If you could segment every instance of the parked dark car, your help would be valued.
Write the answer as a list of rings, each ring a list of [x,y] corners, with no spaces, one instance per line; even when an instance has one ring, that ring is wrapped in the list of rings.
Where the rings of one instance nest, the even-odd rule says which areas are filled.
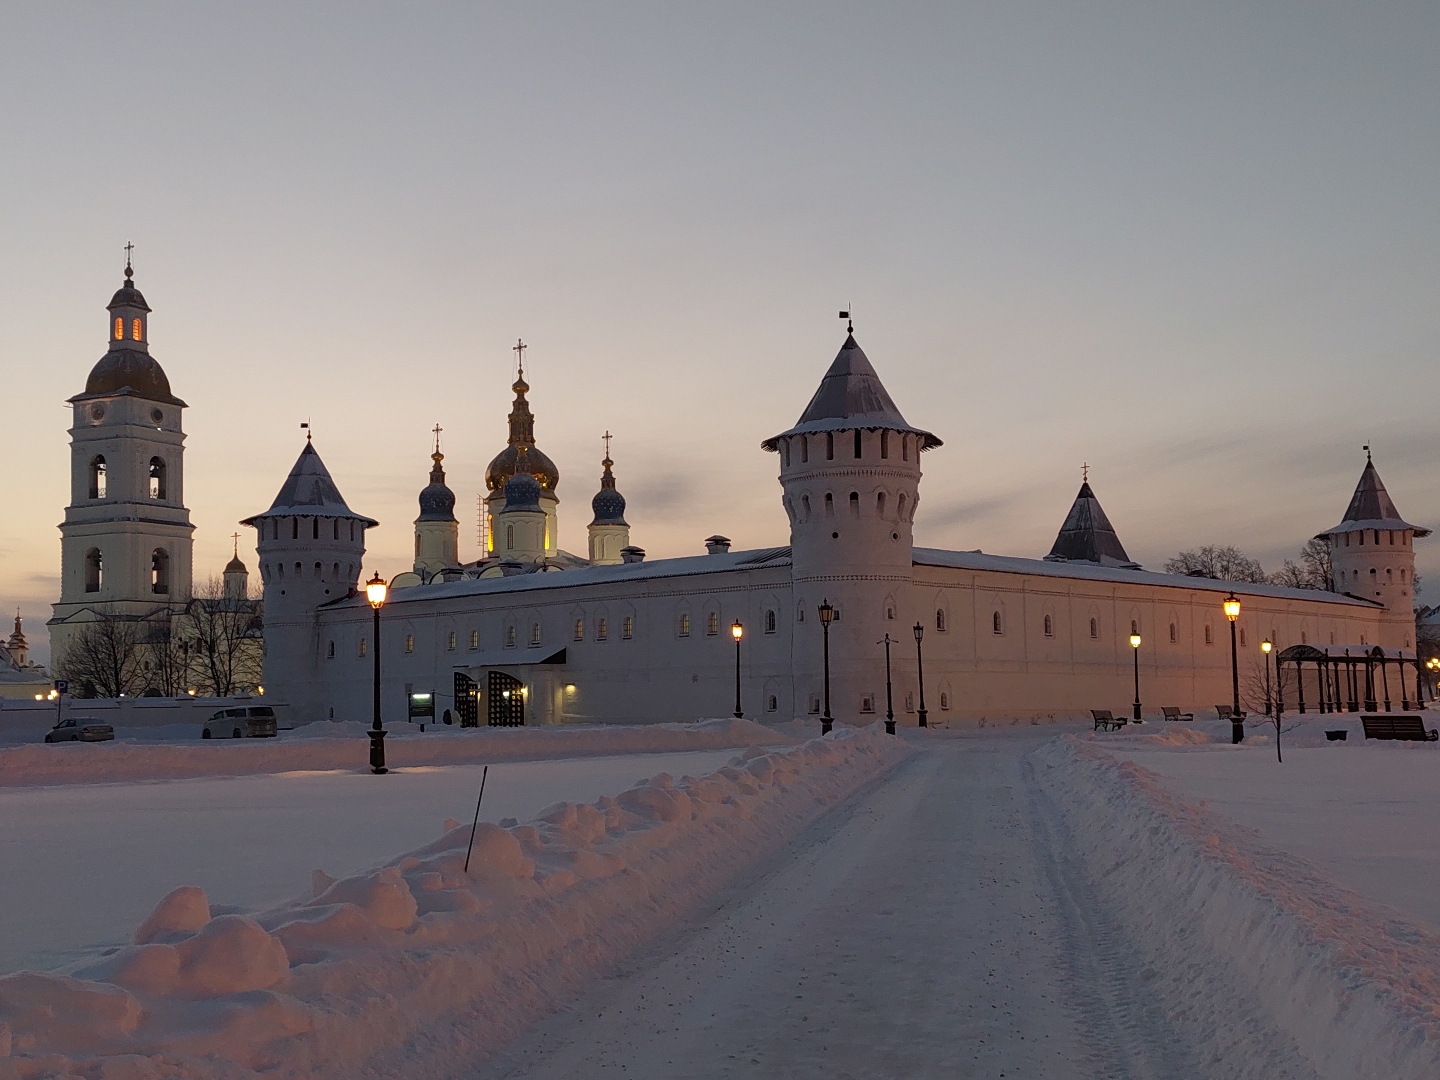
[[[111,741],[115,738],[113,727],[94,718],[84,717],[64,718],[46,733],[44,743],[54,743],[79,741],[88,742]]]
[[[249,706],[223,709],[216,712],[205,724],[202,731],[202,738],[234,738],[251,737],[256,738],[275,737],[277,733],[277,723],[273,706]]]

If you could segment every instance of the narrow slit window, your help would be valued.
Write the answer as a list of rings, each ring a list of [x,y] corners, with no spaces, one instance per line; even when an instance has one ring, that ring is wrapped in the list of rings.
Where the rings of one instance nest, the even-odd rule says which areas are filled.
[[[859,500],[859,493],[852,491],[849,496],[850,513],[852,518],[858,518],[860,515]]]
[[[1092,617],[1089,622],[1089,631],[1091,639],[1098,639],[1099,635],[1098,619]]]
[[[856,429],[854,433],[854,459],[862,459],[863,455],[862,430]]]
[[[1043,622],[1044,636],[1049,637],[1054,637],[1053,626],[1053,620],[1051,615],[1045,614]]]
[[[834,456],[834,432],[826,434],[826,456],[827,460],[833,460]]]
[[[1003,626],[1002,615],[998,610],[992,613],[992,630],[995,635],[1001,635],[1003,632]]]
[[[107,465],[103,456],[96,456],[91,462],[89,472],[89,497],[93,499],[103,499],[107,497],[108,482]]]
[[[880,455],[881,459],[888,459],[889,453],[889,446],[888,431],[882,430],[880,433]]]

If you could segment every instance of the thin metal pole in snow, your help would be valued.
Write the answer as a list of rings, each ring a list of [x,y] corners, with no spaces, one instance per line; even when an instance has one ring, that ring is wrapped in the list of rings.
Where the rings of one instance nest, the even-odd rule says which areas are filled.
[[[488,764],[482,772],[482,778],[476,810],[469,842],[467,846],[467,852],[463,872],[468,874],[468,869],[474,837],[478,827],[478,818],[486,780],[488,776]]]

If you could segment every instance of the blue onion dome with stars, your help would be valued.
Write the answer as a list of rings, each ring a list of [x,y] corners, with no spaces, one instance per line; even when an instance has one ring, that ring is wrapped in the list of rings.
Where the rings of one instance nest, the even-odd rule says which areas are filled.
[[[616,488],[616,482],[612,471],[613,463],[607,450],[606,456],[602,462],[603,470],[600,489],[592,500],[592,508],[594,515],[591,525],[618,525],[629,526],[624,517],[626,501]]]
[[[538,502],[543,490],[541,483],[529,470],[527,448],[521,445],[517,458],[517,471],[504,483],[503,492],[506,499],[504,511],[523,510],[543,511]]]

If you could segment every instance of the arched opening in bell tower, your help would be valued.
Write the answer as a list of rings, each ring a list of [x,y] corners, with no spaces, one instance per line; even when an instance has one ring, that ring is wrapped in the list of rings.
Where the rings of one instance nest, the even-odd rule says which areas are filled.
[[[150,459],[149,466],[149,498],[155,500],[166,500],[166,465],[163,459],[157,456]]]
[[[85,583],[84,588],[87,593],[99,592],[101,588],[103,571],[103,564],[101,552],[98,548],[92,548],[86,553],[84,565],[85,577]]]
[[[97,455],[91,461],[89,467],[89,499],[105,499],[107,494],[107,473],[106,462],[103,456]]]
[[[170,590],[170,556],[164,548],[157,548],[152,553],[151,580],[151,591],[155,594],[168,594]]]

